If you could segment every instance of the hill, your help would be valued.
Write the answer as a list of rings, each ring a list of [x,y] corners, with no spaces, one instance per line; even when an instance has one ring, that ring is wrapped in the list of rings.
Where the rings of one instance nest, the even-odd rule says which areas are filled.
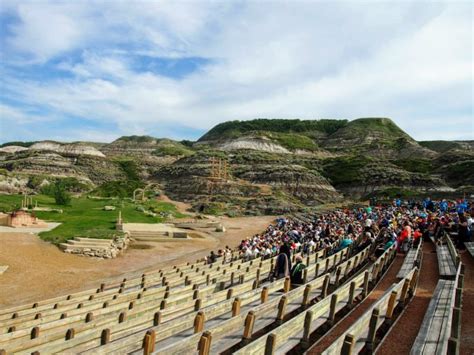
[[[0,192],[40,191],[44,185],[62,179],[68,179],[68,186],[74,186],[74,192],[84,192],[106,196],[131,196],[134,189],[153,183],[175,199],[190,202],[196,210],[211,213],[225,212],[231,215],[268,213],[277,214],[300,210],[323,203],[348,198],[355,199],[379,196],[434,194],[454,195],[471,191],[473,186],[474,150],[473,141],[431,141],[417,142],[388,118],[362,118],[351,121],[328,119],[315,120],[283,119],[258,119],[247,121],[230,121],[219,124],[207,132],[196,142],[182,141],[146,136],[124,136],[110,143],[91,143],[85,142],[63,143],[50,141],[5,143],[0,148]],[[71,184],[72,179],[78,183]]]

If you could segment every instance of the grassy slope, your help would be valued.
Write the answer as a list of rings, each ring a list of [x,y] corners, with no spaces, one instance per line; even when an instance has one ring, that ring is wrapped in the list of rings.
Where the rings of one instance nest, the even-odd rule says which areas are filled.
[[[256,119],[245,121],[230,121],[219,124],[214,127],[198,140],[201,141],[208,141],[213,140],[237,138],[248,133],[258,131],[271,132],[307,134],[316,131],[327,134],[331,134],[347,124],[347,120],[332,120],[328,119],[316,120],[282,119]]]
[[[147,223],[158,223],[163,221],[163,217],[156,217],[148,216],[136,209],[137,205],[127,200],[95,200],[82,197],[72,199],[71,206],[56,206],[53,198],[43,195],[38,195],[33,197],[40,207],[60,208],[64,213],[38,211],[36,214],[39,218],[44,220],[63,223],[52,231],[40,233],[40,236],[43,240],[58,244],[63,242],[76,236],[82,236],[98,238],[108,238],[112,236],[114,232],[115,224],[118,214],[118,210],[121,209],[124,222]],[[157,213],[162,212],[169,213],[178,218],[184,216],[176,211],[175,206],[169,203],[156,201],[148,201],[141,204],[146,209],[151,209]],[[0,195],[0,210],[9,211],[16,207],[20,207],[22,195]],[[114,211],[103,211],[104,205],[112,205],[118,208]]]

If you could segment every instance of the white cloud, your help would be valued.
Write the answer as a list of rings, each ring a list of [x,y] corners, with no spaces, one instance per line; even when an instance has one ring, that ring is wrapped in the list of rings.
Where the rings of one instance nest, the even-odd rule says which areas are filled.
[[[61,57],[58,69],[70,72],[74,77],[42,81],[12,76],[4,79],[8,93],[26,104],[46,108],[55,115],[77,117],[117,124],[117,133],[145,133],[160,132],[160,127],[172,125],[205,128],[226,120],[260,117],[349,118],[368,116],[391,117],[417,139],[448,138],[446,125],[415,125],[416,120],[443,120],[442,112],[452,120],[459,120],[461,128],[450,131],[449,138],[469,138],[469,125],[472,137],[472,11],[469,3],[437,4],[411,2],[393,3],[248,2],[197,2],[139,2],[130,7],[130,3],[91,2],[80,5],[49,4],[44,6],[28,3],[12,7],[22,21],[12,28],[13,34],[8,40],[7,60],[26,52],[39,62]],[[133,68],[134,55],[145,54],[151,56],[176,58],[193,56],[211,58],[211,63],[180,80]],[[80,52],[80,58],[68,56],[71,51]]]

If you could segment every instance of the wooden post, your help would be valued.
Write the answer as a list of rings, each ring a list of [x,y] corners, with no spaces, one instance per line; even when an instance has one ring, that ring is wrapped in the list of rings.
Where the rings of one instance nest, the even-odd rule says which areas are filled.
[[[40,328],[37,326],[33,328],[32,329],[30,335],[31,335],[31,339],[34,339],[38,337],[40,332]]]
[[[154,326],[158,326],[161,322],[162,320],[162,316],[161,312],[157,311],[159,312],[155,312],[154,315],[153,324]]]
[[[289,292],[291,287],[291,279],[289,277],[285,277],[283,290],[285,294],[286,293]]]
[[[372,312],[371,319],[370,319],[368,336],[367,338],[366,345],[369,350],[370,351],[374,350],[374,345],[377,328],[377,324],[380,313],[379,309],[375,308]]]
[[[355,343],[355,339],[353,335],[349,334],[347,334],[344,340],[341,350],[341,355],[351,355],[353,351]]]
[[[319,275],[319,270],[320,264],[318,263],[316,263],[315,268],[315,276],[313,277],[317,278]]]
[[[228,289],[226,299],[228,299],[232,298],[233,292],[233,288],[229,288],[231,289]]]
[[[265,285],[265,288],[264,286],[261,292],[261,302],[262,304],[268,301],[268,297],[269,291],[268,293],[268,289]]]
[[[166,301],[167,300],[163,299],[160,304],[160,309],[165,309],[166,307]]]
[[[200,299],[196,299],[195,302],[194,310],[197,311],[201,309],[202,307],[202,300]]]
[[[126,312],[124,311],[120,313],[119,316],[118,322],[121,323],[123,323],[126,319]]]
[[[328,320],[331,325],[334,323],[336,311],[336,307],[338,302],[338,294],[333,294],[331,298],[330,308]]]
[[[306,284],[307,283],[308,275],[308,271],[306,267],[303,271],[303,284]]]
[[[240,314],[241,306],[241,302],[240,298],[236,297],[233,302],[232,305],[232,317],[234,317]]]
[[[327,272],[329,268],[329,261],[330,263],[329,259],[326,259],[325,268],[325,272]]]
[[[253,311],[249,311],[246,317],[245,321],[244,325],[245,324],[243,336],[243,339],[250,340],[252,337],[255,320],[255,315]]]
[[[106,328],[107,329],[103,329],[101,333],[101,345],[104,345],[110,342],[110,333],[111,335],[110,329]]]
[[[348,299],[347,306],[350,308],[354,307],[353,306],[354,299],[355,297],[356,284],[354,281],[350,283],[350,287]]]
[[[203,331],[205,319],[204,313],[203,311],[199,311],[196,316],[194,322],[194,333],[198,333]]]
[[[367,271],[365,271],[364,276],[363,288],[362,293],[363,298],[364,298],[368,295],[369,277],[369,272]]]
[[[244,274],[240,274],[242,275],[239,275],[239,284],[243,284],[245,279],[245,275]]]
[[[156,334],[154,330],[148,330],[145,335],[143,342],[143,353],[144,355],[148,355],[154,352],[155,350]]]
[[[199,298],[199,289],[195,289],[193,292],[193,300],[195,300]]]
[[[323,285],[321,291],[321,297],[324,298],[327,296],[328,289],[330,280],[330,276],[328,275],[326,275],[324,281],[323,280]]]
[[[264,355],[274,355],[275,351],[276,343],[276,334],[272,333],[270,334],[269,334],[266,340],[265,350]]]
[[[338,267],[336,271],[336,274],[335,283],[334,283],[336,287],[339,286],[339,282],[341,273],[341,267]]]
[[[210,351],[211,342],[212,340],[212,336],[211,332],[207,331],[203,333],[199,341],[198,346],[199,355],[208,355]]]
[[[303,297],[302,305],[303,307],[307,307],[309,305],[310,301],[310,295],[312,287],[309,283],[308,285],[306,285],[304,290]]]
[[[92,321],[94,318],[93,314],[94,313],[90,312],[86,314],[85,322],[87,323]]]
[[[387,320],[391,320],[393,315],[393,312],[395,308],[397,296],[398,296],[398,292],[396,291],[392,291],[389,299],[386,313],[385,317]]]
[[[313,319],[314,315],[312,311],[307,311],[305,316],[304,325],[304,330],[302,340],[302,346],[306,349],[309,345],[309,340],[311,333],[311,326]]]
[[[455,304],[454,306],[459,308],[461,307],[462,299],[462,289],[460,288],[456,288],[455,295]]]
[[[459,353],[459,340],[452,337],[451,336],[448,340],[448,345],[447,354],[452,355],[458,355]]]
[[[282,296],[280,299],[278,306],[278,310],[277,317],[276,316],[277,323],[282,323],[283,320],[285,315],[287,303],[288,301],[286,296]]]
[[[461,334],[461,309],[457,307],[453,307],[453,313],[451,331],[451,337],[460,340]]]
[[[74,338],[75,334],[75,332],[74,328],[69,328],[66,333],[65,338],[66,341]]]
[[[405,279],[402,289],[401,294],[400,301],[404,306],[406,303],[407,297],[410,281],[407,279]]]

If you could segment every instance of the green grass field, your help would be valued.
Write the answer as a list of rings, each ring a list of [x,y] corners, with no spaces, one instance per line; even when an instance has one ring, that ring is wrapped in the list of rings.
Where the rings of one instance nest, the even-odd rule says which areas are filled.
[[[74,237],[79,236],[97,238],[110,238],[114,234],[115,224],[118,214],[118,210],[122,210],[122,217],[125,223],[158,223],[163,221],[164,217],[156,216],[158,217],[148,216],[136,208],[142,206],[145,210],[149,210],[158,213],[170,214],[177,218],[185,217],[179,213],[173,204],[165,202],[150,200],[145,202],[135,203],[129,200],[109,199],[101,200],[89,199],[85,197],[72,198],[71,206],[57,206],[53,198],[45,195],[37,195],[33,197],[33,202],[38,201],[38,207],[49,207],[63,210],[63,213],[53,212],[46,212],[36,211],[35,213],[41,220],[63,223],[53,230],[40,233],[40,237],[44,240],[57,244],[62,243]],[[0,211],[8,212],[21,206],[22,195],[0,195]],[[107,205],[116,206],[116,211],[104,211],[103,207]]]

